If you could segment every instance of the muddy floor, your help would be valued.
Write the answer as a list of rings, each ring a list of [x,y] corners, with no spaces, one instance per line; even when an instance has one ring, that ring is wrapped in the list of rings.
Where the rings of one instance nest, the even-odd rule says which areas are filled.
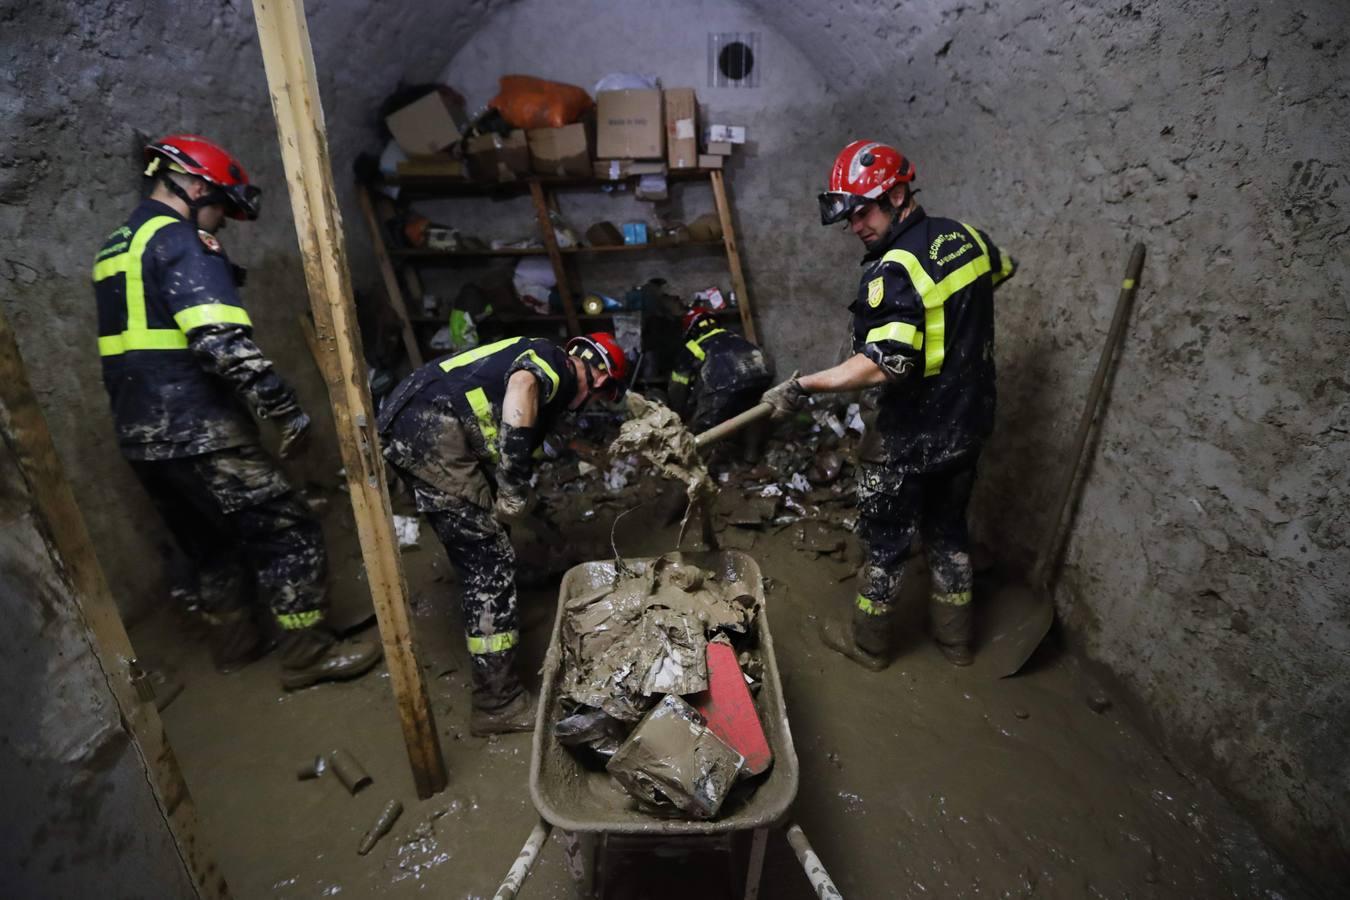
[[[1015,679],[999,680],[978,660],[969,670],[950,667],[923,634],[923,573],[911,579],[896,661],[881,674],[864,671],[818,644],[817,617],[846,607],[854,593],[845,549],[832,557],[803,549],[802,523],[726,530],[727,542],[754,555],[768,579],[767,601],[802,778],[793,812],[845,897],[1300,897],[1297,882],[1213,788],[1158,751],[1069,654],[1049,646]],[[225,677],[211,670],[205,646],[187,637],[168,609],[132,629],[138,652],[186,687],[162,713],[199,812],[202,829],[236,897],[490,897],[537,819],[527,791],[531,736],[469,737],[467,667],[453,574],[429,528],[422,528],[419,548],[405,553],[419,646],[450,776],[448,790],[426,801],[416,800],[384,666],[359,681],[282,694],[274,656]],[[714,847],[681,857],[611,846],[608,858],[617,898],[729,897],[747,846],[739,841],[728,854]],[[340,619],[351,625],[366,615],[360,556],[336,491],[325,524],[333,554],[332,584]],[[614,534],[625,555],[653,555],[673,548],[678,528],[666,505],[653,499],[625,517]],[[606,558],[616,504],[573,504],[556,515],[575,559]],[[524,651],[536,669],[553,623],[558,577],[534,571],[535,586],[522,589]],[[761,897],[795,900],[814,896],[780,832],[770,838]],[[299,781],[295,770],[315,755],[340,747],[350,750],[374,776],[372,784],[353,797],[331,776]],[[555,834],[521,895],[525,900],[576,896]],[[355,851],[364,832],[390,798],[407,807],[389,835],[366,857]],[[985,635],[999,612],[986,600],[995,594],[986,583],[976,595]]]

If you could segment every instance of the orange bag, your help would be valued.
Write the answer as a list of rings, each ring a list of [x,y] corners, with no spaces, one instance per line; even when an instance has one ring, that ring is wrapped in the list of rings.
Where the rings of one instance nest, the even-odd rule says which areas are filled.
[[[499,94],[488,104],[498,110],[506,121],[514,128],[527,129],[563,127],[579,120],[594,104],[590,96],[581,87],[520,75],[501,76]]]

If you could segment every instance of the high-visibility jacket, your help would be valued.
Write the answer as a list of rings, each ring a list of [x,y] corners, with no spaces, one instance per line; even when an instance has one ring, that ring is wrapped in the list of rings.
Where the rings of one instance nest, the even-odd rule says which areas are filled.
[[[398,445],[409,448],[410,453],[435,453],[434,445],[424,445],[419,432],[423,416],[412,414],[412,410],[430,408],[453,414],[468,435],[470,447],[481,462],[495,467],[499,460],[498,438],[508,380],[516,371],[529,371],[539,383],[539,411],[533,432],[539,442],[576,397],[578,385],[564,349],[547,339],[509,338],[426,363],[403,380],[383,403],[378,419],[379,430],[386,438],[386,448],[391,447],[390,436],[399,438]]]
[[[919,472],[937,469],[978,448],[993,428],[995,398],[993,288],[1015,272],[1015,262],[977,228],[949,219],[930,217],[918,208],[894,227],[866,255],[857,297],[851,305],[853,350],[875,361],[890,377],[876,394],[876,422],[860,451],[860,458],[901,471]]]
[[[671,385],[698,386],[707,391],[735,391],[746,385],[757,383],[769,376],[769,370],[761,350],[741,335],[722,328],[711,318],[705,318],[696,323],[694,332],[678,355],[672,368]]]
[[[235,271],[214,237],[196,229],[170,206],[145,199],[125,223],[108,237],[97,255],[92,274],[98,315],[98,347],[120,447],[127,458],[149,460],[189,456],[257,442],[257,428],[241,400],[250,399],[259,415],[282,415],[296,408],[294,396],[251,340],[251,321],[236,292]]]

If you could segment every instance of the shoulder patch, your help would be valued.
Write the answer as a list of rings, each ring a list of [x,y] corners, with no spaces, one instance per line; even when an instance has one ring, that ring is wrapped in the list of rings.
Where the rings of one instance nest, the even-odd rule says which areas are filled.
[[[208,252],[219,254],[222,252],[220,243],[214,235],[204,230],[199,229],[197,233],[199,238]]]
[[[878,277],[868,282],[868,287],[867,302],[869,307],[874,308],[878,307],[884,299],[884,277]]]

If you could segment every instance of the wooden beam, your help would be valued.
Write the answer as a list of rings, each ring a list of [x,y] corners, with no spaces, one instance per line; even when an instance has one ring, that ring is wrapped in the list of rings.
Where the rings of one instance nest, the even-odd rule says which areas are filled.
[[[66,568],[78,609],[91,635],[91,646],[144,768],[149,775],[156,800],[178,847],[179,852],[201,898],[229,898],[228,888],[199,834],[195,808],[153,700],[141,697],[139,687],[148,686],[95,553],[84,520],[65,477],[44,416],[32,390],[12,331],[0,310],[0,438],[10,443],[31,492],[35,513]]]
[[[409,315],[397,274],[388,254],[383,227],[375,214],[368,186],[357,185],[357,194],[360,207],[372,236],[372,243],[390,305],[399,320],[406,353],[414,368],[420,367],[424,361]]]
[[[575,336],[581,333],[580,326],[572,295],[567,269],[563,261],[549,213],[549,205],[542,186],[537,178],[530,178],[529,185],[532,199],[536,211],[540,232],[553,268],[570,335]]]
[[[716,208],[723,234],[733,288],[736,294],[744,334],[751,342],[758,343],[752,315],[752,305],[744,277],[737,241],[726,190],[723,172],[719,170],[710,170],[710,177]]]
[[[416,658],[405,579],[393,526],[390,502],[359,336],[340,212],[336,200],[323,116],[305,15],[299,0],[254,0],[255,15],[317,335],[334,346],[339,380],[330,384],[330,398],[369,584],[418,796],[426,798],[446,787],[447,775],[424,679]]]

